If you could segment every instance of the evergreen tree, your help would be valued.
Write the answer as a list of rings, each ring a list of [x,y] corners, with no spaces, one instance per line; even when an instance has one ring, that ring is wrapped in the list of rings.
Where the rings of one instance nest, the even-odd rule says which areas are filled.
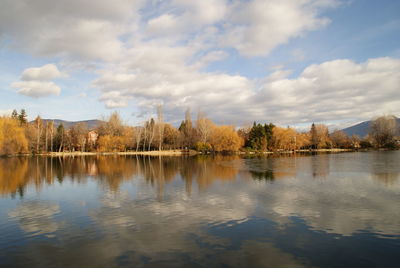
[[[317,130],[315,124],[313,123],[310,130],[310,139],[312,148],[316,149],[318,148],[319,140]]]
[[[18,114],[17,110],[14,109],[11,115],[11,118],[14,119],[18,119]]]
[[[274,127],[274,125],[270,123],[271,124],[266,124],[262,125],[255,122],[254,122],[252,127],[249,133],[248,139],[246,141],[245,146],[254,150],[260,150],[264,151],[267,150],[269,142],[272,136],[272,131]]]
[[[19,116],[18,114],[18,119],[21,125],[23,125],[27,123],[27,115],[25,109],[21,109]]]

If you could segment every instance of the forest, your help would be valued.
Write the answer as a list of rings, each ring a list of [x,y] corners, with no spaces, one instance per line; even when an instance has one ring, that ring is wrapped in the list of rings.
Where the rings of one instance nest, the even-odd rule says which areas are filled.
[[[343,149],[378,148],[398,148],[398,137],[399,129],[394,116],[382,116],[372,121],[369,134],[365,137],[347,136],[343,131],[337,130],[330,132],[327,126],[323,124],[311,124],[309,131],[300,132],[290,127],[280,127],[271,123],[267,124],[255,123],[251,126],[237,128],[230,125],[218,125],[201,113],[198,113],[196,120],[192,121],[190,110],[186,111],[184,119],[178,127],[163,121],[163,109],[160,105],[157,109],[157,118],[151,118],[139,126],[131,126],[124,124],[119,114],[114,112],[97,126],[91,129],[84,123],[79,123],[67,128],[61,124],[57,126],[50,120],[44,120],[37,116],[34,121],[28,122],[26,110],[22,109],[19,113],[15,109],[10,116],[0,116],[0,155],[31,154],[43,154],[55,152],[133,152],[175,150],[195,150],[202,153],[215,152],[273,152],[307,150],[330,149],[338,148]]]

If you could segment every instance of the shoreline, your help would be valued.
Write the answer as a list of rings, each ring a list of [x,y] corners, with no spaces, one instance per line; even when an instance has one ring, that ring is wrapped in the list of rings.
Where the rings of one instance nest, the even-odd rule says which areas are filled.
[[[0,156],[1,157],[19,157],[24,156],[28,157],[35,156],[41,156],[58,157],[81,156],[90,156],[113,155],[119,156],[130,155],[138,155],[161,156],[186,156],[195,155],[199,152],[192,150],[164,150],[162,151],[141,151],[135,152],[137,151],[119,152],[76,152],[78,151],[72,152],[53,152],[34,154],[28,153],[30,154],[24,154],[4,155]]]
[[[192,150],[164,150],[160,151],[156,150],[154,151],[145,151],[109,152],[54,152],[35,154],[23,154],[5,155],[1,155],[0,157],[21,157],[42,156],[59,157],[82,156],[106,156],[110,155],[119,156],[130,156],[135,155],[146,156],[183,156],[206,155],[212,155],[216,153],[210,152],[204,152]],[[377,149],[345,149],[335,148],[333,149],[307,149],[287,151],[266,151],[262,152],[258,151],[241,151],[231,152],[227,154],[248,155],[263,155],[284,154],[307,153],[333,153],[348,152],[373,151]],[[381,148],[376,151],[382,150]]]

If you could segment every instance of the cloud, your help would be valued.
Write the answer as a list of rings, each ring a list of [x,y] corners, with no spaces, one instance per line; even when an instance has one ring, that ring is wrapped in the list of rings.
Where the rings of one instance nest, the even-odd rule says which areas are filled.
[[[83,3],[78,0],[60,1],[42,0],[34,1],[24,0],[16,2],[12,0],[3,0],[0,12],[0,35],[10,40],[9,46],[14,49],[19,49],[40,56],[62,56],[71,58],[95,60],[99,59],[108,60],[118,57],[123,49],[123,44],[118,37],[134,28],[137,11],[143,1],[116,0],[112,2],[105,0],[90,0]]]
[[[163,1],[93,0],[83,2],[76,0],[55,2],[50,0],[22,1],[4,0],[0,12],[0,37],[7,41],[8,48],[37,56],[56,57],[67,66],[77,66],[97,76],[90,84],[101,92],[98,99],[108,108],[126,107],[133,104],[144,112],[150,111],[154,103],[163,103],[167,119],[172,121],[182,118],[183,111],[190,106],[194,112],[199,109],[206,111],[209,117],[218,122],[241,125],[256,121],[271,121],[284,125],[288,124],[347,119],[364,120],[381,113],[399,113],[399,98],[397,93],[399,81],[399,60],[392,58],[369,59],[364,64],[345,59],[334,60],[306,67],[297,77],[290,76],[290,71],[281,66],[269,76],[258,79],[235,73],[228,64],[232,58],[239,66],[244,57],[258,57],[262,61],[277,47],[327,25],[331,21],[324,12],[337,7],[341,3],[336,0],[306,0],[302,1],[276,0],[265,1],[215,0],[191,1],[177,0]],[[31,68],[24,71],[21,81],[11,84],[21,94],[37,97],[60,93],[60,88],[51,80],[62,76],[55,65],[47,65],[40,68]],[[206,70],[214,62],[225,60],[217,73]],[[294,50],[290,52],[296,61],[304,59],[306,51]]]
[[[11,115],[13,110],[9,109],[7,110],[0,110],[0,116],[10,116]]]
[[[144,50],[140,55],[142,61],[149,64],[127,66],[123,73],[109,71],[100,76],[94,83],[95,87],[99,88],[102,93],[101,100],[105,102],[110,101],[114,104],[118,104],[120,99],[126,100],[122,104],[127,105],[126,101],[133,98],[140,106],[140,101],[147,103],[161,100],[170,119],[181,117],[186,107],[191,107],[194,111],[201,109],[207,112],[209,117],[220,122],[231,123],[240,125],[252,122],[245,122],[246,118],[259,121],[271,121],[283,124],[291,124],[302,122],[337,120],[351,118],[367,119],[378,113],[398,113],[399,102],[398,87],[400,83],[400,59],[382,58],[371,59],[363,63],[358,63],[348,60],[335,60],[309,66],[298,76],[293,78],[287,78],[288,70],[280,70],[273,73],[263,81],[254,81],[243,76],[202,72],[194,67],[183,62],[185,55],[181,56],[181,60],[173,53],[176,62],[160,60],[151,64],[153,55],[150,50],[148,55]],[[136,70],[134,75],[130,73],[130,67]],[[141,107],[146,110],[150,107]]]
[[[302,36],[308,31],[315,30],[329,23],[329,19],[318,15],[324,9],[333,7],[337,5],[337,1],[305,1],[275,0],[271,1],[257,0],[249,2],[243,1],[236,1],[232,7],[225,28],[225,32],[222,36],[220,41],[221,45],[235,48],[242,54],[246,56],[267,56],[273,49],[279,45],[287,43],[290,39]]]
[[[38,98],[39,97],[44,97],[50,95],[60,95],[61,90],[59,86],[52,82],[46,81],[23,81],[19,82],[15,82],[10,85],[14,88],[18,88],[17,94],[18,93],[26,96]]]
[[[62,228],[62,223],[58,222],[54,220],[54,216],[60,212],[59,205],[45,201],[29,201],[23,203],[19,205],[13,210],[8,213],[9,217],[14,218],[18,221],[22,230],[33,235],[40,235],[45,234],[49,237],[53,236],[49,234],[56,232],[61,226]]]
[[[37,67],[29,68],[24,70],[21,76],[21,81],[12,83],[11,87],[18,89],[17,92],[22,95],[38,98],[39,97],[44,97],[50,95],[60,95],[61,92],[61,88],[53,82],[49,81],[50,80],[63,77],[67,75],[59,71],[56,65],[52,64],[47,64],[41,67]]]
[[[236,49],[242,54],[248,56],[263,56],[268,54],[273,48],[305,33],[320,28],[330,20],[319,15],[324,9],[335,7],[337,0],[282,1],[278,0],[266,1],[261,0],[249,1],[208,0],[196,1],[171,0],[161,3],[141,1],[116,0],[112,3],[106,0],[90,0],[82,4],[80,0],[62,1],[41,0],[35,1],[22,0],[17,3],[12,0],[5,0],[0,11],[0,35],[8,39],[10,48],[26,51],[38,56],[59,56],[77,59],[115,61],[124,58],[130,39],[166,37],[171,40],[188,42],[197,36],[202,36],[209,26],[217,29],[217,34],[207,37],[206,43],[214,45],[216,49],[223,47],[231,47]]]
[[[26,81],[37,80],[44,81],[51,80],[57,78],[63,77],[66,75],[62,73],[57,69],[59,68],[53,64],[46,64],[45,66],[33,68],[29,68],[23,71],[22,75],[21,80]]]

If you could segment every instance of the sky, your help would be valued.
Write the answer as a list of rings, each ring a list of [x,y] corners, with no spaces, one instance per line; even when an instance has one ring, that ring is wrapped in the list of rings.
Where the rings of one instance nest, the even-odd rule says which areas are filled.
[[[194,118],[199,111],[217,123],[248,126],[254,121],[301,128],[315,122],[340,127],[388,114],[400,115],[400,1],[388,0],[150,0],[57,0],[0,0],[0,114],[8,114],[14,109],[26,109],[30,120],[39,115],[43,118],[61,119],[73,121],[103,118],[117,110],[125,122],[132,125],[139,124],[155,114],[157,105],[163,106],[165,120],[177,125],[183,118],[186,109],[190,109]]]

